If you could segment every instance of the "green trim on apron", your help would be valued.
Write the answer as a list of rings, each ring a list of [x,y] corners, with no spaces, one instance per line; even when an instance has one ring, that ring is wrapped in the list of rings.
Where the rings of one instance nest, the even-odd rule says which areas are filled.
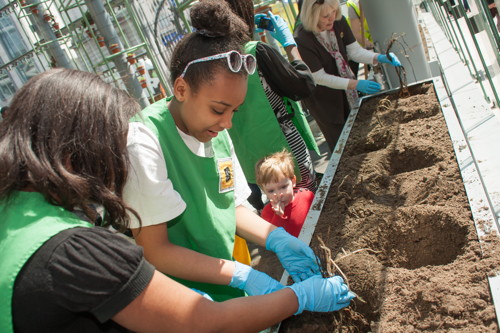
[[[167,107],[171,97],[159,101],[147,107],[136,117],[131,121],[141,121],[157,136],[165,159],[169,179],[173,182],[174,189],[181,195],[187,206],[186,210],[175,219],[167,223],[169,240],[173,243],[216,258],[233,260],[232,255],[236,230],[236,222],[234,200],[234,173],[231,155],[231,149],[227,132],[223,131],[211,141],[214,153],[214,157],[201,157],[194,154],[184,142],[178,132],[174,120]],[[172,277],[188,287],[198,289],[207,293],[216,301],[221,301],[245,295],[243,291],[227,286],[188,281]]]
[[[12,301],[14,284],[18,274],[29,259],[46,241],[63,230],[76,227],[92,227],[92,224],[79,219],[72,213],[59,206],[55,206],[47,202],[41,193],[33,192],[14,192],[10,198],[0,201],[0,215],[2,219],[0,226],[0,274],[0,332],[5,333],[13,332]]]

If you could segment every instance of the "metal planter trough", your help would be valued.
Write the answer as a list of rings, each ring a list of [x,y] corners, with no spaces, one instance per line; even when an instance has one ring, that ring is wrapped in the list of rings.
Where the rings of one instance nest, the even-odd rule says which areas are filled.
[[[410,97],[399,97],[397,89],[362,99],[360,107],[352,111],[327,168],[299,238],[310,244],[321,257],[324,265],[329,263],[333,274],[343,275],[354,292],[360,296],[350,307],[334,314],[307,313],[289,318],[270,331],[290,332],[496,332],[498,328],[498,310],[495,305],[499,292],[498,272],[500,262],[498,229],[462,130],[440,78],[415,83],[409,86]],[[282,283],[290,283],[286,272],[282,277]],[[324,252],[325,246],[331,253]]]

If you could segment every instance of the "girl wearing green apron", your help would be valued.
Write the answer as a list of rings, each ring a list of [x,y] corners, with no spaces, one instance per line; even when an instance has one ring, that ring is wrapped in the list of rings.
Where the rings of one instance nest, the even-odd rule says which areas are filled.
[[[317,276],[265,296],[241,298],[219,303],[211,301],[160,273],[144,259],[143,250],[121,235],[106,228],[92,226],[103,218],[95,207],[105,208],[104,221],[122,229],[128,226],[128,208],[121,196],[127,173],[126,136],[129,118],[140,109],[135,100],[122,91],[106,83],[95,74],[57,67],[34,77],[14,95],[7,115],[0,124],[0,258],[0,333],[47,332],[206,332],[239,331],[256,332],[301,311],[333,311],[349,304],[350,295],[340,278],[324,279]]]
[[[243,205],[249,193],[246,180],[236,157],[227,129],[231,128],[233,115],[244,102],[247,89],[247,77],[255,71],[256,64],[253,56],[241,53],[241,45],[247,42],[246,25],[229,8],[224,2],[213,2],[218,9],[205,16],[192,14],[192,23],[197,31],[184,37],[177,45],[172,56],[170,70],[174,95],[146,108],[131,121],[128,137],[128,149],[131,161],[131,170],[124,194],[126,202],[138,212],[142,221],[142,227],[132,220],[131,227],[136,242],[144,248],[145,256],[157,269],[190,287],[205,291],[218,302],[246,294],[260,296],[284,287],[266,275],[233,260],[233,249],[236,235],[267,248],[277,254],[284,267],[297,282],[320,272],[313,253],[305,243],[263,220]]]

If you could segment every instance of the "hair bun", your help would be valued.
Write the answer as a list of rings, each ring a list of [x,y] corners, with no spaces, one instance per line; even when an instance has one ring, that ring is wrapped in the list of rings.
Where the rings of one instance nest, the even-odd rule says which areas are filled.
[[[199,29],[201,30],[196,30],[195,32],[203,36],[211,38],[220,37],[224,36],[219,34],[218,34],[214,32],[206,30],[207,29]]]
[[[225,1],[217,0],[203,0],[191,8],[190,14],[192,26],[195,28],[197,33],[203,36],[212,38],[217,37],[231,36],[238,37],[243,39],[248,29],[247,25],[235,14]]]

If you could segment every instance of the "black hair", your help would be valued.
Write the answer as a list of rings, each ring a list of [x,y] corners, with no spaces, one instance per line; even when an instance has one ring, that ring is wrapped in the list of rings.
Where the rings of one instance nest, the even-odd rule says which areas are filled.
[[[234,13],[240,17],[248,26],[248,35],[251,40],[253,38],[254,30],[254,18],[255,16],[253,2],[252,0],[224,0],[230,6]]]
[[[187,64],[191,61],[200,58],[233,50],[241,51],[242,45],[251,39],[247,35],[248,27],[228,6],[224,1],[216,0],[204,0],[192,7],[190,13],[192,24],[196,31],[185,36],[176,46],[173,52],[170,65],[171,79],[172,85],[182,73]],[[184,77],[184,78],[195,92],[200,84],[207,81],[211,81],[217,70],[223,68],[229,71],[226,58],[212,61],[200,63],[190,66]],[[236,74],[240,75],[248,75],[244,70]]]
[[[79,207],[92,222],[98,217],[93,205],[102,205],[106,211],[106,221],[120,227],[126,227],[129,220],[127,210],[137,214],[127,206],[121,198],[128,171],[128,160],[126,150],[126,144],[129,118],[141,110],[136,101],[125,92],[110,85],[93,73],[61,68],[56,68],[42,73],[30,79],[14,96],[8,111],[0,125],[0,200],[8,200],[14,191],[24,190],[40,192],[51,203],[72,211]]]

